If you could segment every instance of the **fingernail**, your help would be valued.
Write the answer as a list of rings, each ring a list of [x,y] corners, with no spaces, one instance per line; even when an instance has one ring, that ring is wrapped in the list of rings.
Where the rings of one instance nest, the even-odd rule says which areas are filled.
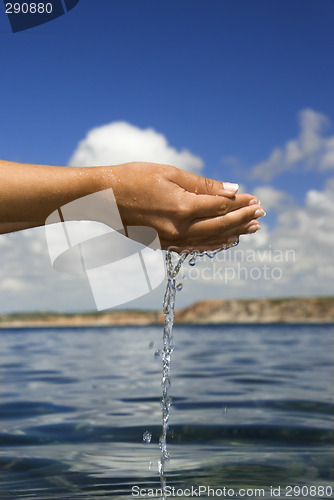
[[[249,205],[260,204],[259,200],[256,198],[254,198],[250,200]]]
[[[239,184],[227,182],[223,182],[224,189],[228,191],[236,192],[239,188]]]
[[[256,210],[254,215],[256,216],[254,217],[259,217],[267,215],[266,214],[266,212],[261,208],[260,208]]]
[[[261,225],[255,224],[253,225],[251,225],[248,229],[248,233],[254,233],[260,229],[261,229],[260,226]]]
[[[239,240],[239,238],[233,237],[232,237],[228,239],[227,242],[229,244],[237,243]]]

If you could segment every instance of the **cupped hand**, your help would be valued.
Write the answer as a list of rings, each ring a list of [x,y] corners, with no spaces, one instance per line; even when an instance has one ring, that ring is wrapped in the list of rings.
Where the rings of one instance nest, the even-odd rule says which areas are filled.
[[[220,182],[192,174],[168,165],[138,162],[134,162],[113,167],[102,167],[102,188],[112,187],[124,226],[146,226],[153,227],[158,233],[162,249],[172,248],[177,251],[190,250],[213,250],[232,243],[238,239],[241,234],[254,233],[260,228],[258,218],[266,214],[255,196],[248,194],[237,194],[238,185]]]

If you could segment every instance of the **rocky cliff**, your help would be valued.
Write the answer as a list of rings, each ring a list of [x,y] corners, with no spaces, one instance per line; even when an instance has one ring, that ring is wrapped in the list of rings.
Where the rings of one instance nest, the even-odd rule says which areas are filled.
[[[332,298],[302,298],[280,299],[234,300],[210,300],[198,302],[184,309],[175,312],[175,323],[184,324],[247,323],[334,323],[334,297]],[[164,321],[162,312],[151,312],[127,310],[100,313],[82,314],[30,313],[22,314],[0,315],[0,328],[13,327],[72,326],[138,325],[160,324]]]
[[[268,299],[248,300],[211,300],[199,302],[181,311],[177,311],[176,316],[176,322],[183,323],[275,323],[285,322],[294,323],[319,323],[323,322],[328,323],[334,323],[334,298],[293,298],[289,299],[280,299],[272,300]]]

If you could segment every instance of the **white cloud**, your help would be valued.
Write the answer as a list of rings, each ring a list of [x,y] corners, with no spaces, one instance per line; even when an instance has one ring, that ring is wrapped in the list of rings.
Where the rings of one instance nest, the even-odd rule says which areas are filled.
[[[287,203],[288,201],[292,202],[291,197],[286,193],[284,191],[278,190],[270,186],[262,186],[253,190],[254,195],[259,199],[263,207],[268,211],[273,209],[277,209],[281,207],[283,203]]]
[[[286,203],[290,199],[286,193],[268,186],[256,190],[267,203],[271,200],[271,208],[267,211],[277,213],[277,226],[271,231],[264,218],[261,223],[262,229],[254,235],[240,237],[240,245],[212,259],[199,261],[194,268],[186,265],[184,275],[179,276],[178,282],[183,282],[183,290],[177,296],[177,308],[182,307],[190,303],[208,298],[237,298],[329,295],[333,294],[334,264],[333,258],[334,236],[334,178],[328,180],[324,190],[310,190],[305,192],[304,204]],[[2,236],[1,259],[7,263],[0,273],[0,283],[1,307],[3,311],[10,310],[48,309],[61,310],[94,310],[94,304],[87,279],[58,273],[51,268],[48,256],[42,228],[23,232],[10,237]],[[161,309],[164,284],[152,294],[148,295],[130,306]],[[130,275],[124,277],[130,286],[135,286]],[[206,268],[203,275],[202,268]]]
[[[51,265],[43,227],[5,235],[0,235],[0,259],[7,264],[0,269],[0,311],[31,310],[92,310],[95,306],[88,280],[85,276],[73,276],[55,271]],[[83,166],[107,165],[127,162],[137,160],[171,164],[185,170],[199,173],[203,165],[203,160],[187,150],[178,151],[169,145],[166,138],[152,129],[142,130],[126,122],[115,122],[108,125],[92,129],[76,148],[70,161],[70,165]],[[150,300],[154,296],[156,301],[153,307],[159,307],[162,300],[161,290],[157,290],[154,294],[150,294]],[[124,286],[134,287],[133,275],[129,273],[123,277]]]
[[[4,279],[3,278],[1,285],[1,290],[7,293],[14,292],[21,292],[25,287],[25,283],[20,280],[21,279],[8,277]]]
[[[154,129],[150,128],[144,130],[123,121],[119,121],[95,128],[88,132],[86,138],[81,141],[71,158],[69,164],[75,166],[97,166],[119,164],[134,161],[142,161],[167,164],[175,166],[181,169],[195,173],[200,173],[203,166],[203,160],[186,149],[179,151],[169,145],[164,135],[157,132]]]
[[[294,167],[298,167],[303,169],[326,170],[334,168],[334,136],[326,137],[324,133],[325,128],[329,126],[329,121],[326,116],[311,109],[305,109],[299,115],[300,132],[297,138],[287,141],[284,146],[275,148],[266,160],[255,165],[252,169],[252,175],[256,178],[260,178],[266,182],[270,181],[273,177]]]
[[[0,258],[6,265],[0,268],[0,312],[22,311],[29,310],[56,310],[93,309],[94,303],[90,293],[88,284],[84,278],[58,273],[52,268],[46,243],[44,228],[40,227],[19,232],[0,235]]]
[[[239,158],[236,157],[231,155],[232,156],[226,156],[221,159],[221,163],[224,165],[235,168],[241,167],[241,163]]]
[[[268,212],[276,212],[278,222],[274,230],[270,230],[265,219],[261,220],[261,231],[253,235],[240,237],[239,246],[216,256],[213,260],[205,259],[197,265],[197,271],[186,270],[184,280],[183,292],[187,301],[203,300],[205,291],[205,298],[241,298],[333,295],[334,265],[333,255],[334,241],[334,178],[328,180],[324,191],[310,190],[306,193],[303,205],[297,205],[288,194],[270,187],[262,187],[255,190],[256,194],[261,197],[261,201],[266,200]],[[181,296],[177,299],[181,302]]]
[[[277,227],[269,234],[269,241],[272,248],[280,249],[286,252],[292,250],[295,254],[294,261],[279,263],[282,271],[286,278],[287,289],[280,281],[265,284],[267,290],[271,289],[271,293],[282,295],[302,295],[333,294],[334,262],[333,258],[334,238],[334,179],[329,179],[323,191],[310,190],[305,194],[305,206],[290,206],[283,203],[277,213]]]
[[[322,155],[320,166],[322,170],[326,170],[333,169],[334,167],[334,137],[330,138],[325,141],[325,150],[323,156]]]
[[[298,205],[288,193],[268,185],[258,187],[254,191],[268,212],[277,215],[277,225],[271,230],[265,219],[261,220],[262,230],[254,235],[241,237],[239,246],[224,253],[225,260],[220,256],[189,269],[192,273],[206,266],[205,280],[201,274],[194,280],[180,276],[179,281],[184,281],[184,287],[177,297],[177,307],[208,298],[236,298],[321,295],[333,293],[334,266],[333,256],[334,238],[334,178],[328,180],[324,190],[309,189],[305,194],[304,203]],[[7,264],[0,269],[0,295],[1,311],[20,310],[94,310],[94,301],[86,278],[58,273],[51,268],[43,227],[9,235],[0,236],[0,259]],[[152,130],[143,131],[128,124],[118,123],[95,129],[88,134],[86,139],[79,144],[71,160],[72,164],[100,165],[144,159],[157,162],[165,162],[194,171],[199,169],[203,162],[191,153],[179,152],[169,146],[166,139]],[[299,137],[288,142],[284,148],[278,148],[267,161],[271,176],[278,172],[270,170],[272,165],[296,165],[299,161],[313,158],[316,153],[323,163],[313,164],[313,168],[332,168],[331,157],[334,153],[334,138],[323,138],[320,133],[326,121],[324,116],[309,111],[302,116],[303,127]],[[147,308],[161,308],[164,285],[153,293],[130,305]],[[264,265],[280,270],[279,279],[266,279],[262,270]],[[224,280],[224,271],[237,270],[238,262],[243,273],[240,278]],[[160,151],[159,156],[144,157],[145,150],[152,155]],[[129,143],[134,157],[126,156]],[[244,278],[246,270],[249,274],[255,268],[253,277]],[[128,280],[129,286],[133,286],[131,275],[123,279]],[[275,262],[271,258],[281,254],[282,258]],[[242,260],[242,256],[252,256],[256,259]],[[308,136],[309,145],[304,144]]]

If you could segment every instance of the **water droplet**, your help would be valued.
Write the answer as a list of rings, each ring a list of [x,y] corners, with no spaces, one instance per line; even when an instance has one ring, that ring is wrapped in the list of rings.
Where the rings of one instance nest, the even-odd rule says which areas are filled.
[[[150,341],[149,344],[149,348],[152,348],[154,345],[154,341]]]
[[[223,413],[225,417],[227,414],[227,408],[226,405],[223,409]]]
[[[143,441],[146,443],[150,443],[152,438],[152,434],[148,431],[145,431],[143,434]]]
[[[149,471],[152,467],[152,461],[150,461],[148,465]]]
[[[189,261],[189,265],[193,267],[194,265],[195,267],[196,262],[195,257],[192,257]]]
[[[183,285],[184,284],[181,283],[177,284],[176,289],[177,291],[181,291],[183,289]]]
[[[161,352],[162,351],[159,350],[155,351],[154,356],[156,357],[160,357],[161,356]]]

